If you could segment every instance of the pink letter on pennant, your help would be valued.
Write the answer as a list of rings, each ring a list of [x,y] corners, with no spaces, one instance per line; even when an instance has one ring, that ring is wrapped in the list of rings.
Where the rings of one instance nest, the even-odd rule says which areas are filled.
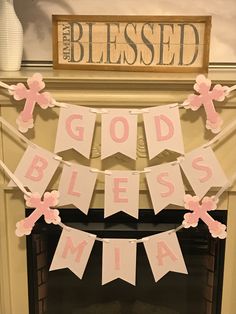
[[[161,173],[161,174],[157,176],[157,182],[162,185],[166,186],[168,189],[168,191],[166,192],[162,192],[160,193],[162,197],[168,197],[174,193],[175,189],[174,190],[174,186],[170,181],[166,181],[164,178],[164,177],[168,177],[168,173],[166,171],[165,173]]]
[[[67,241],[65,245],[64,250],[62,254],[62,257],[65,258],[67,257],[69,250],[73,256],[76,252],[76,262],[79,263],[81,259],[83,252],[85,248],[88,243],[85,240],[77,245],[77,247],[74,247],[73,243],[70,237],[67,237]]]
[[[128,199],[126,198],[122,198],[120,197],[120,193],[125,192],[127,192],[127,188],[123,187],[120,187],[120,183],[128,183],[128,178],[114,178],[114,186],[113,190],[114,194],[114,202],[117,203],[128,203]]]
[[[129,133],[129,124],[127,120],[123,117],[116,117],[112,119],[110,127],[110,135],[114,142],[119,143],[123,143],[128,139]],[[123,127],[123,135],[118,137],[116,133],[116,126],[118,122],[122,123]]]
[[[173,251],[172,252],[169,246],[168,247],[165,241],[158,241],[157,244],[157,257],[158,263],[161,267],[162,266],[164,265],[163,258],[168,257],[174,262],[175,262],[179,259],[176,256]]]
[[[118,248],[116,248],[114,249],[115,253],[115,270],[120,270],[120,249]]]
[[[78,172],[74,171],[73,170],[72,174],[68,189],[68,194],[76,196],[80,196],[81,195],[80,192],[76,191],[74,191],[74,189],[76,182],[78,174]]]
[[[207,174],[198,180],[202,183],[203,183],[209,180],[212,176],[213,175],[212,170],[211,168],[207,166],[201,165],[198,163],[204,161],[204,160],[201,156],[196,158],[192,161],[192,167],[197,170],[203,171]]]
[[[174,133],[174,126],[171,120],[165,115],[160,114],[162,115],[158,116],[155,116],[155,121],[156,131],[157,141],[165,141],[169,140],[173,137]],[[162,133],[161,122],[162,120],[166,125],[168,127],[168,131],[167,132],[164,136]]]
[[[48,164],[47,160],[41,157],[42,156],[35,155],[35,156],[30,166],[25,175],[25,177],[33,181],[38,181],[42,180],[42,179],[44,175],[44,170],[47,168]]]
[[[66,129],[68,134],[74,139],[79,141],[83,141],[84,139],[84,128],[82,127],[76,126],[75,130],[79,132],[75,133],[72,128],[72,124],[74,121],[75,120],[83,120],[83,116],[79,114],[73,114],[68,117],[66,121]]]

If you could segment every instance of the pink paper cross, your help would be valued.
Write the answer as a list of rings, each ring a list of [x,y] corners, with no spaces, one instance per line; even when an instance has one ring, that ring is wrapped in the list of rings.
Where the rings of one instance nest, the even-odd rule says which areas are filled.
[[[43,82],[43,78],[40,73],[36,73],[30,78],[28,78],[27,82],[29,89],[27,89],[25,85],[19,82],[17,85],[12,85],[13,91],[10,92],[13,96],[15,100],[21,100],[25,99],[25,103],[23,111],[21,111],[19,116],[16,121],[18,126],[19,130],[24,133],[34,126],[33,119],[33,112],[37,103],[43,110],[49,107],[53,107],[52,102],[53,98],[51,97],[50,93],[46,92],[41,92],[45,87],[45,83]]]
[[[199,95],[193,94],[189,95],[187,99],[184,103],[185,108],[189,108],[195,111],[199,109],[203,104],[205,110],[207,119],[206,122],[206,128],[210,130],[214,133],[218,133],[220,132],[223,121],[218,113],[216,112],[213,100],[220,101],[224,101],[228,88],[228,87],[218,84],[214,86],[211,91],[211,80],[207,79],[204,75],[198,75],[196,79],[196,83],[194,86],[194,90],[199,93]]]
[[[213,200],[213,198],[208,197],[204,197],[202,201],[202,204],[200,206],[200,198],[197,196],[192,196],[188,194],[186,194],[184,200],[186,209],[190,209],[194,213],[188,213],[184,215],[184,219],[182,223],[185,228],[194,227],[198,226],[199,219],[200,219],[207,225],[210,232],[214,238],[218,237],[222,239],[226,238],[227,234],[225,225],[215,220],[209,215],[208,211],[216,210],[217,206],[217,202]]]
[[[25,196],[26,204],[29,208],[30,207],[36,208],[35,209],[30,216],[18,222],[17,221],[16,227],[17,227],[15,232],[17,236],[21,237],[21,236],[30,234],[35,223],[43,214],[45,219],[46,223],[50,224],[51,223],[56,224],[61,221],[59,214],[59,211],[56,209],[51,209],[52,206],[56,206],[58,204],[59,192],[57,191],[53,191],[51,192],[47,192],[44,194],[43,201],[41,199],[40,195],[37,193],[31,193],[31,196]]]

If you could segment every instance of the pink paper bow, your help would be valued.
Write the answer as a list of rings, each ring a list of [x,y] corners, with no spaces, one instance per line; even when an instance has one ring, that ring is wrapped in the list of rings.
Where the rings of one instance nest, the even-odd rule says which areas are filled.
[[[209,231],[214,238],[218,237],[222,239],[226,238],[227,234],[225,225],[215,220],[209,215],[208,211],[216,210],[217,206],[217,202],[213,200],[213,198],[208,197],[204,197],[202,201],[202,204],[200,206],[200,198],[197,196],[192,196],[188,194],[186,194],[184,200],[186,209],[190,209],[194,213],[188,213],[184,215],[184,219],[182,223],[185,228],[194,227],[198,226],[199,219],[201,219],[208,227]]]
[[[19,130],[23,133],[27,132],[29,128],[33,128],[34,124],[33,117],[33,112],[37,103],[42,109],[55,106],[52,103],[53,99],[49,92],[40,92],[45,88],[45,84],[43,81],[43,76],[39,73],[35,73],[32,77],[28,78],[27,82],[29,89],[27,89],[25,85],[19,82],[17,85],[12,85],[13,91],[10,92],[13,96],[15,100],[21,100],[25,99],[25,103],[23,111],[21,111],[16,121]]]
[[[199,95],[194,94],[190,94],[187,99],[184,103],[184,107],[188,109],[189,108],[195,111],[199,109],[203,104],[205,110],[207,119],[206,122],[206,128],[210,130],[214,133],[218,133],[221,131],[221,127],[223,123],[223,121],[220,116],[216,111],[214,105],[213,100],[220,101],[224,100],[227,93],[228,87],[218,84],[214,86],[211,91],[211,80],[207,79],[204,75],[198,75],[195,82],[194,89]]]
[[[56,206],[58,204],[59,192],[57,191],[53,191],[51,192],[46,192],[43,197],[43,202],[41,199],[40,195],[37,193],[31,193],[31,196],[25,196],[26,204],[29,208],[30,207],[36,208],[35,209],[30,216],[18,222],[17,221],[16,227],[17,227],[15,232],[18,237],[20,237],[24,235],[28,235],[31,233],[32,229],[35,224],[36,221],[43,215],[46,222],[46,223],[51,224],[49,223],[58,224],[61,220],[59,215],[59,211],[56,209],[51,209],[50,207]]]

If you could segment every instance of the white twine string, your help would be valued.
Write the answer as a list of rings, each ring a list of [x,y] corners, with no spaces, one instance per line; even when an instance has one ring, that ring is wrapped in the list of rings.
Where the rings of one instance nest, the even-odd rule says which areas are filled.
[[[218,134],[211,140],[201,147],[206,148],[216,143],[217,142],[233,129],[236,127],[236,120],[234,120],[227,126]],[[0,117],[0,122],[4,125],[13,133],[26,143],[28,145],[35,148],[40,147],[29,140],[22,134],[10,124],[2,117]],[[95,168],[90,168],[90,171],[95,173],[99,173],[107,175],[111,175],[112,173],[111,171],[107,170],[103,171]],[[69,166],[72,166],[72,163],[64,160],[63,159],[62,157],[58,155],[54,155],[54,159],[61,161],[60,162]],[[150,172],[150,168],[147,168],[143,170],[135,170],[131,172],[134,174],[144,174]],[[179,164],[184,159],[184,155],[182,155],[175,160],[171,162],[169,162],[173,165]]]
[[[236,119],[233,121],[227,126],[218,134],[211,140],[207,143],[201,146],[204,148],[206,148],[214,144],[224,137],[227,133],[228,133],[233,129],[236,127]]]
[[[9,169],[1,159],[0,161],[0,165],[2,168],[23,193],[28,196],[31,196],[31,193],[27,191],[22,183]],[[233,176],[231,178],[228,183],[223,186],[213,198],[213,200],[218,201],[219,198],[224,191],[233,184],[236,179],[236,171]],[[135,240],[130,240],[130,243],[142,243],[148,241],[149,241],[149,237],[139,239]],[[60,226],[63,229],[70,231],[71,229],[70,227],[61,222],[57,222],[56,224]],[[181,224],[181,225],[174,229],[169,232],[169,234],[172,234],[173,232],[177,232],[184,228],[184,224]],[[107,239],[105,239],[97,237],[96,236],[91,234],[91,236],[96,237],[95,240],[108,243],[111,242]]]
[[[143,243],[149,241],[150,237],[143,237],[145,238],[135,239],[126,239],[132,244],[136,244]],[[110,243],[110,240],[106,238],[102,238],[98,237],[97,236],[93,234],[89,234],[89,237],[91,237],[95,238],[95,241],[103,242],[108,243]],[[71,231],[71,229],[73,228],[69,227],[61,222],[58,222],[57,225],[59,225],[61,228],[66,230],[67,231]],[[170,230],[169,233],[170,234],[177,232],[184,228],[184,227],[182,224],[175,229]]]
[[[0,82],[0,86],[6,89],[10,90],[14,90],[15,89],[11,86],[1,81]]]
[[[100,114],[104,114],[108,113],[108,110],[107,109],[103,109],[102,107],[102,109],[90,108],[90,112],[93,113]]]
[[[92,234],[88,234],[89,237],[94,238],[95,238],[96,241],[98,241],[107,243],[111,242],[107,239],[105,239],[95,236],[97,235]],[[69,232],[72,230],[72,228],[61,222],[56,222],[55,224],[59,226],[63,229],[64,229]],[[76,230],[78,229],[73,229],[75,230]]]
[[[0,117],[0,122],[4,125],[14,134],[18,137],[28,145],[34,148],[38,148],[40,147],[29,140],[22,134],[9,123],[2,117]],[[94,173],[99,173],[107,175],[111,175],[112,173],[111,171],[107,170],[103,171],[95,168],[90,168],[90,171]],[[64,164],[68,166],[72,166],[72,163],[68,161],[63,160],[63,158],[62,157],[58,155],[54,155],[54,159],[59,161]],[[150,170],[145,170],[137,171],[139,170],[135,170],[131,172],[134,174],[140,174],[150,172]]]
[[[1,159],[0,161],[0,165],[2,168],[6,173],[19,188],[25,195],[30,196],[31,196],[31,193],[27,191],[22,183],[9,169]]]
[[[235,90],[236,90],[236,85],[233,85],[233,86],[229,88],[228,86],[226,92],[226,97],[229,97],[229,94]]]
[[[40,147],[31,141],[22,134],[10,124],[2,117],[0,117],[0,122],[8,128],[11,132],[17,136],[24,142],[28,145],[34,148],[40,148]],[[58,155],[54,155],[54,159],[59,161],[64,164],[71,166],[73,164],[69,162],[62,159],[62,157]]]
[[[63,108],[69,108],[69,104],[64,103],[60,102],[57,102],[57,101],[53,99],[51,103],[53,106],[57,106]]]
[[[4,125],[13,133],[17,136],[23,141],[30,146],[35,147],[37,147],[37,145],[32,142],[22,134],[10,124],[2,117],[0,117],[0,122]]]
[[[230,187],[231,187],[236,180],[236,171],[226,184],[222,187],[221,188],[213,198],[213,200],[217,202],[218,201],[220,196]]]

